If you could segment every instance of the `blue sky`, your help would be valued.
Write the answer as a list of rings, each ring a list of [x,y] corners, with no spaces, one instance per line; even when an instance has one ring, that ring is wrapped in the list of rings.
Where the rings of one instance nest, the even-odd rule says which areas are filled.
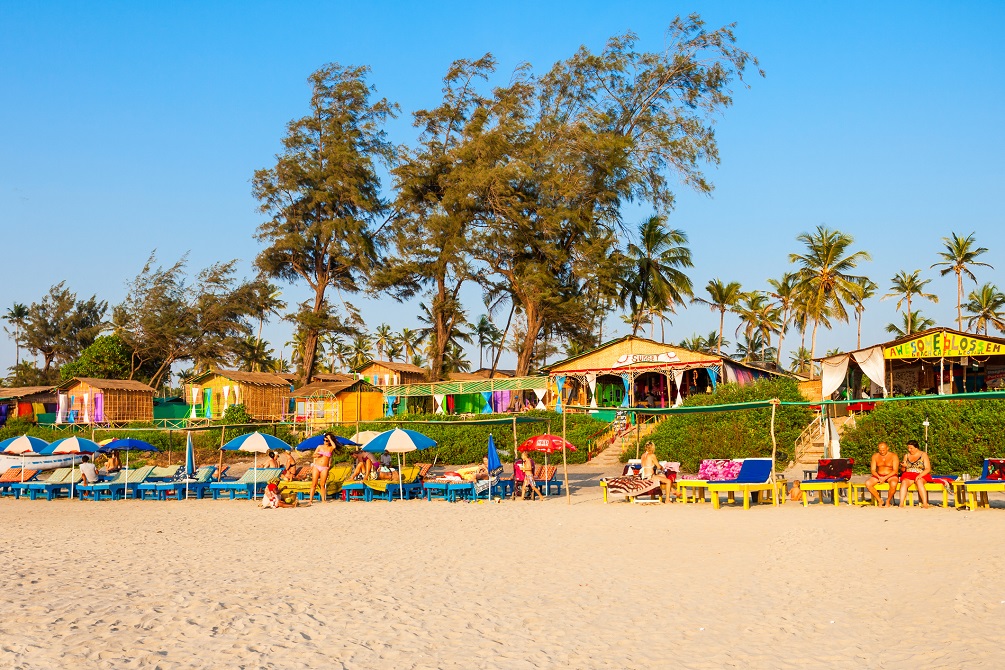
[[[785,270],[797,234],[822,224],[850,233],[874,258],[861,269],[885,290],[897,270],[922,268],[942,302],[921,309],[947,326],[955,317],[955,283],[929,270],[945,234],[975,232],[995,270],[980,270],[978,280],[1005,285],[1005,229],[1002,212],[1005,99],[1005,49],[998,33],[1005,21],[1005,3],[802,3],[476,3],[17,3],[5,0],[0,6],[0,307],[38,300],[53,283],[64,280],[81,295],[96,293],[114,305],[153,248],[165,262],[189,252],[193,268],[236,257],[247,274],[259,247],[252,236],[260,220],[249,184],[254,169],[271,165],[287,122],[306,111],[308,74],[327,61],[369,65],[378,93],[401,104],[403,115],[388,128],[396,143],[413,139],[409,112],[437,104],[442,76],[452,59],[493,53],[499,61],[499,83],[522,61],[542,71],[583,44],[597,50],[608,36],[634,29],[645,48],[659,49],[672,16],[697,11],[713,26],[736,21],[739,44],[758,57],[768,76],[736,91],[735,105],[716,122],[722,165],[708,171],[717,188],[710,198],[681,189],[672,224],[689,232],[696,262],[692,277],[697,288],[716,276],[758,289]],[[415,310],[383,298],[357,298],[369,323],[416,327]],[[706,308],[690,307],[674,317],[668,341],[715,329],[718,319]],[[865,314],[863,344],[886,340],[883,326],[896,318],[893,301],[872,301]],[[854,323],[821,334],[818,350],[855,346]],[[289,337],[289,326],[276,322],[265,329],[277,352]],[[0,337],[0,368],[13,364],[13,344]],[[475,289],[466,296],[472,321],[483,311]],[[305,296],[302,286],[282,289],[291,303]],[[646,210],[626,211],[628,223],[640,221]]]

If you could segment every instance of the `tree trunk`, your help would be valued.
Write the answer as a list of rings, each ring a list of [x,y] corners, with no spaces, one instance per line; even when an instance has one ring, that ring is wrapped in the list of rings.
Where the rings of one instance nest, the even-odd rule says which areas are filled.
[[[857,313],[857,349],[861,349],[861,333],[862,317],[861,313]]]
[[[515,311],[515,302],[511,299],[511,310],[494,355],[494,358],[489,377],[490,379],[493,377],[498,365],[501,354],[504,348],[504,344],[511,324],[511,321]]]
[[[515,376],[520,377],[527,376],[533,356],[534,350],[534,345],[537,339],[538,334],[543,326],[543,318],[539,315],[534,307],[525,303],[523,306],[525,315],[527,322],[527,330],[524,340],[524,344],[517,358],[517,365]]]
[[[909,335],[913,333],[912,324],[911,298],[911,293],[909,291],[906,296],[907,304],[907,312],[906,331],[905,335]]]
[[[721,356],[721,348],[723,337],[724,323],[724,319],[725,309],[720,309],[720,323],[718,340],[717,347],[717,354]]]
[[[449,339],[449,335],[444,306],[446,302],[446,284],[438,278],[437,283],[437,293],[431,305],[431,317],[433,321],[434,343],[433,358],[430,362],[430,381],[434,382],[439,380],[442,373],[445,353]]]
[[[811,347],[809,359],[810,373],[810,380],[815,380],[815,367],[813,361],[815,354],[816,339],[819,320],[819,318],[815,318],[811,341]]]
[[[313,376],[316,360],[319,333],[318,329],[313,327],[305,330],[304,344],[302,355],[302,380],[304,385],[308,384]],[[325,283],[318,283],[315,293],[315,300],[313,308],[313,314],[317,315],[321,314],[324,305]]]
[[[963,291],[962,286],[962,275],[961,271],[957,270],[957,300],[958,322],[958,330],[962,332],[962,312],[961,307]]]
[[[782,326],[779,331],[779,345],[776,352],[776,361],[780,368],[782,365],[782,348],[784,337],[786,327],[787,329],[788,319],[788,311],[787,307],[783,313],[783,319]]]

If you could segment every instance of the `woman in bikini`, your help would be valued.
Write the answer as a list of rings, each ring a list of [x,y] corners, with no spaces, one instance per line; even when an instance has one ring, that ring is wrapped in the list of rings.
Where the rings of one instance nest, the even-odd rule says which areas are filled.
[[[287,452],[283,452],[280,458],[280,464],[283,469],[281,477],[286,480],[293,480],[296,473],[297,465],[297,461],[291,450]]]
[[[331,459],[337,444],[331,434],[326,433],[323,444],[315,449],[313,458],[312,469],[312,481],[308,500],[313,501],[314,494],[318,487],[319,480],[321,483],[321,501],[326,503],[327,497],[327,481],[328,475],[331,465]]]
[[[674,483],[672,479],[666,476],[655,453],[655,444],[651,441],[645,445],[645,451],[641,460],[641,478],[648,480],[659,481],[661,486],[661,492],[664,488],[666,492],[664,501],[668,503],[673,492]]]
[[[907,442],[908,452],[905,456],[902,463],[900,502],[899,506],[904,507],[907,501],[908,491],[911,484],[915,484],[923,508],[929,508],[927,492],[924,485],[931,481],[931,464],[928,455],[920,450],[917,441],[911,440]]]

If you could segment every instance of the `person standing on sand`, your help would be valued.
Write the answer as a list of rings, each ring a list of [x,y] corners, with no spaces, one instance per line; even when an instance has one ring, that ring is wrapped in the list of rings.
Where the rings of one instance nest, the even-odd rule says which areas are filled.
[[[310,493],[308,500],[312,502],[315,491],[317,490],[319,481],[321,486],[320,494],[322,503],[327,501],[327,483],[328,475],[331,465],[331,460],[336,447],[336,443],[333,436],[329,433],[325,433],[324,443],[315,449],[312,467],[312,479]]]
[[[889,507],[892,503],[899,479],[899,460],[896,454],[890,451],[888,446],[884,441],[877,445],[877,452],[872,456],[870,469],[871,475],[866,481],[866,486],[873,498],[882,507]],[[881,483],[889,483],[889,491],[885,503],[875,486]]]
[[[521,498],[526,499],[527,493],[529,488],[531,492],[531,499],[543,497],[540,488],[536,485],[535,474],[535,469],[536,465],[528,452],[525,452],[521,462],[521,466],[524,476],[521,493]]]

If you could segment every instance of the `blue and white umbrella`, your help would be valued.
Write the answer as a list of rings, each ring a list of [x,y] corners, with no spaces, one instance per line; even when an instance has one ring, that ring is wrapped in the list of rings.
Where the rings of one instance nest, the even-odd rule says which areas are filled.
[[[253,499],[257,499],[257,453],[267,453],[271,450],[290,450],[291,446],[276,437],[257,432],[239,436],[226,443],[221,449],[254,453],[254,466],[255,472],[253,489]]]
[[[42,451],[49,447],[50,444],[39,438],[27,435],[23,435],[0,441],[0,453],[22,456],[21,475],[21,482],[24,483],[25,459],[26,455],[40,455]]]
[[[503,471],[503,467],[494,441],[494,437],[491,433],[488,439],[487,456],[487,472],[489,480],[489,499],[491,502],[492,496],[492,477]]]
[[[125,451],[126,455],[125,470],[129,472],[129,452],[132,450],[150,452],[159,452],[157,447],[145,441],[133,438],[116,438],[105,444],[100,447],[99,453],[109,453],[115,451]],[[123,499],[127,500],[129,496],[129,484],[127,475],[125,482]]]
[[[85,438],[73,436],[55,441],[48,447],[47,452],[54,455],[63,454],[91,454],[98,453],[102,446]],[[71,473],[69,498],[72,500],[74,496],[74,487],[73,474],[74,464],[71,464]]]
[[[322,433],[306,439],[300,443],[294,448],[298,451],[308,451],[318,448],[324,444],[325,434]],[[334,436],[335,442],[341,446],[360,446],[360,444],[342,436]]]
[[[376,453],[390,452],[398,454],[399,466],[399,486],[400,498],[403,499],[402,458],[402,454],[414,451],[421,450],[436,446],[436,442],[429,437],[415,431],[397,428],[381,433],[369,441],[362,449],[367,452]]]

